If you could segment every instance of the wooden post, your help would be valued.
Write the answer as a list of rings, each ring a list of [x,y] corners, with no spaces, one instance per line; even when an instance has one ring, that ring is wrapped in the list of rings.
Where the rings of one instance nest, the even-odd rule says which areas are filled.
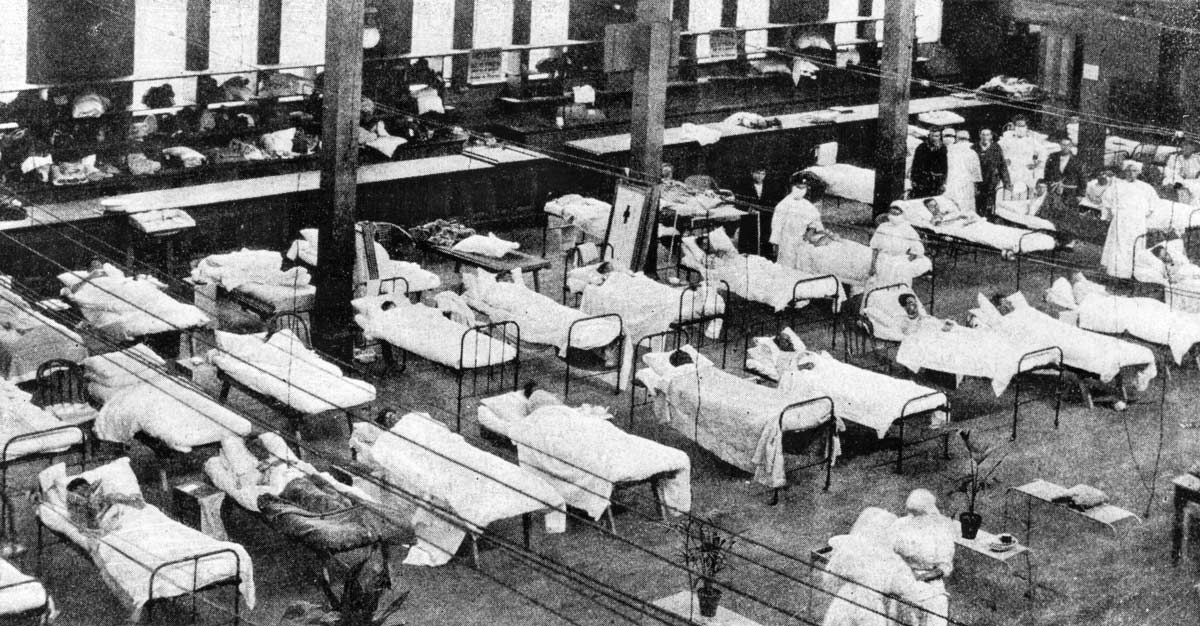
[[[885,3],[880,95],[877,129],[878,136],[874,204],[874,215],[885,213],[890,204],[903,196],[906,175],[907,137],[914,36],[915,32],[915,0],[890,0]]]
[[[671,20],[672,0],[645,0],[637,4],[637,22],[634,34],[634,55],[635,63],[631,115],[631,149],[629,166],[633,173],[656,181],[661,174],[667,86],[673,33]],[[650,236],[646,237],[647,252],[640,256],[646,259],[647,271],[654,275],[657,271],[657,228],[658,190],[656,186],[651,194],[650,210],[643,222],[650,228]]]
[[[318,243],[319,268],[316,275],[317,294],[312,319],[314,345],[322,350],[343,359],[351,356],[353,329],[351,302],[354,289],[356,195],[358,160],[357,129],[359,120],[362,83],[362,41],[364,0],[327,0],[326,56],[324,80],[320,188],[319,192]]]

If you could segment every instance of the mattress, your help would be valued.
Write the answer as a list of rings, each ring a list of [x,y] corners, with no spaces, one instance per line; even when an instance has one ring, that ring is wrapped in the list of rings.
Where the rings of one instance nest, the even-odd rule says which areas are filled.
[[[0,615],[14,615],[36,610],[46,606],[49,601],[49,597],[43,585],[32,577],[24,574],[13,565],[6,560],[0,558],[0,588],[12,585],[17,585],[4,589],[0,589]]]
[[[426,359],[454,369],[471,369],[510,362],[517,357],[517,348],[503,340],[478,332],[463,324],[450,320],[438,310],[420,303],[392,300],[397,306],[386,311],[377,305],[382,301],[378,298],[355,300],[357,313],[355,320],[367,338],[381,340]]]

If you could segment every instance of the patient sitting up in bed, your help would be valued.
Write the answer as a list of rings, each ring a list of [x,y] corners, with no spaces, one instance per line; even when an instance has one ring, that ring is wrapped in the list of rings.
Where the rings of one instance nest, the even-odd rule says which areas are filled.
[[[704,254],[704,263],[707,268],[714,268],[722,266],[731,260],[736,260],[739,256],[736,250],[732,250],[723,248],[713,245],[708,235],[697,236],[695,240],[697,246]]]
[[[67,500],[68,514],[73,524],[84,532],[97,533],[101,530],[101,523],[112,508],[117,505],[125,505],[138,509],[144,508],[146,504],[141,495],[129,495],[113,493],[106,493],[101,482],[92,483],[81,477],[73,480],[67,485]]]
[[[926,314],[922,309],[915,295],[911,293],[904,293],[899,296],[899,302],[907,316],[901,327],[902,333],[906,336],[914,334],[930,327],[938,327],[945,332],[951,331],[957,324],[952,320],[943,320]]]
[[[964,213],[954,213],[947,211],[942,211],[939,204],[935,198],[929,198],[924,201],[924,205],[931,215],[931,223],[936,226],[950,225],[954,222],[961,221],[961,225],[968,225],[976,222],[979,218],[975,216]]]

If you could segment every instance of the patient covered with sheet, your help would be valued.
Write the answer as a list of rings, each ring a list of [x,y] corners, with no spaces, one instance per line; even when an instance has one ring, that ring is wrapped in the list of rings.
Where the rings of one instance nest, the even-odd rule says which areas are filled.
[[[952,201],[944,196],[917,200],[896,201],[893,205],[902,207],[906,217],[914,226],[930,229],[940,234],[1000,249],[1006,258],[1015,253],[1053,250],[1056,245],[1054,237],[1049,234],[1001,225],[985,221],[973,211],[967,211],[955,206]]]
[[[819,277],[804,271],[783,266],[758,255],[740,254],[731,240],[721,229],[708,233],[707,237],[684,238],[683,251],[683,263],[694,270],[700,272],[708,282],[725,281],[733,292],[748,300],[764,303],[780,311],[792,306],[801,306],[814,298],[836,298],[840,309],[842,291],[841,282],[832,276],[797,286],[797,282],[806,281]]]
[[[109,336],[121,340],[130,340],[142,336],[203,326],[211,320],[195,306],[177,301],[162,291],[165,285],[148,276],[129,277],[112,265],[104,264],[87,272],[68,272],[57,276],[64,285],[63,295],[77,305],[90,325]]]

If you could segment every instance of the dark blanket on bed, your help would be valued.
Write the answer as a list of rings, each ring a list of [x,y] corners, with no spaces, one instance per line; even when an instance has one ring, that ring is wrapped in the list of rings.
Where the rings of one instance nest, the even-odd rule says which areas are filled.
[[[348,496],[336,490],[319,477],[307,476],[291,480],[278,497],[267,493],[259,497],[258,504],[260,511],[281,532],[313,548],[327,552],[340,552],[383,542],[393,544],[414,542],[414,534],[407,521],[407,517],[380,505]]]

